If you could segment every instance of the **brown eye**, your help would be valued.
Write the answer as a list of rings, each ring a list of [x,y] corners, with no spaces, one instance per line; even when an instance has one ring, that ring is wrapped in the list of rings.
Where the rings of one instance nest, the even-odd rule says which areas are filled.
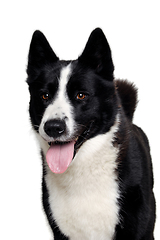
[[[81,100],[85,99],[86,95],[83,93],[78,93],[77,95],[77,99]]]
[[[49,98],[49,94],[48,93],[44,93],[43,95],[42,93],[42,99],[44,100],[48,100]]]

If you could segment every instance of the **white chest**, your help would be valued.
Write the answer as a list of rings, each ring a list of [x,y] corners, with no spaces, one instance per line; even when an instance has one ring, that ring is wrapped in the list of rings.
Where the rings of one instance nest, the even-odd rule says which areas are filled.
[[[118,222],[118,217],[119,209],[117,201],[119,196],[119,193],[117,180],[117,176],[115,172],[116,166],[116,160],[118,151],[111,143],[111,139],[113,139],[113,135],[114,129],[111,129],[109,133],[95,137],[83,144],[75,158],[66,172],[62,174],[58,175],[53,174],[48,167],[48,172],[46,176],[46,181],[49,192],[49,203],[55,219],[62,232],[72,240],[112,240],[114,235],[116,225]]]

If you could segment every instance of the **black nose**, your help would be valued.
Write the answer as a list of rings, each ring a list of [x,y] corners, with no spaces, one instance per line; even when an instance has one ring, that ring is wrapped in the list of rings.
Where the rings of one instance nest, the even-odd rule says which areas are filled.
[[[44,126],[44,130],[48,136],[55,138],[59,137],[64,133],[66,129],[66,125],[64,120],[54,119],[55,120],[50,120],[46,122]]]

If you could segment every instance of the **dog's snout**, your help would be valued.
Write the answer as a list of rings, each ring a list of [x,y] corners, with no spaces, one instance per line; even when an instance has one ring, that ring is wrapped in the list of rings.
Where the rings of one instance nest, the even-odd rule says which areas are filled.
[[[55,120],[50,120],[46,122],[44,126],[44,130],[49,137],[51,137],[56,138],[61,136],[66,130],[66,125],[64,120],[54,119]]]

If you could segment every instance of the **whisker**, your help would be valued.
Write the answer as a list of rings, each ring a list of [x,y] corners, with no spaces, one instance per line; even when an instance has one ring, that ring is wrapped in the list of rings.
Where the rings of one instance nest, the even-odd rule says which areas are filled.
[[[87,126],[82,124],[77,124],[78,126],[87,128]]]
[[[39,128],[39,125],[35,125],[35,124],[32,126]]]

